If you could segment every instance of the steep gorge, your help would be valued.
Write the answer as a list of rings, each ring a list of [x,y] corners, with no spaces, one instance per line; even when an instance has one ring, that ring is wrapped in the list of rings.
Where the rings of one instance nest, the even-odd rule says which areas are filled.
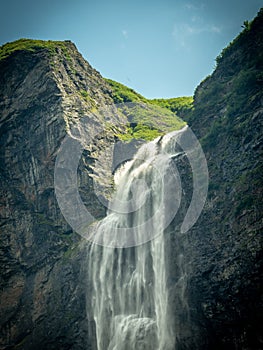
[[[0,168],[1,182],[1,280],[0,303],[1,324],[0,349],[94,349],[95,324],[89,311],[92,289],[87,283],[88,267],[85,263],[89,248],[84,240],[67,224],[60,211],[54,193],[54,167],[59,148],[66,136],[74,137],[74,126],[81,133],[81,120],[85,120],[92,142],[85,145],[78,171],[78,181],[82,199],[88,209],[97,220],[105,217],[106,211],[94,188],[94,180],[106,199],[112,187],[112,166],[114,162],[114,146],[130,121],[129,117],[116,108],[112,88],[81,56],[71,42],[56,43],[47,42],[46,47],[39,43],[29,50],[22,48],[9,53],[0,61],[1,141]],[[185,234],[180,233],[181,224],[189,206],[193,189],[189,162],[183,153],[176,161],[184,191],[179,211],[165,231],[164,241],[169,310],[174,316],[172,327],[176,330],[176,350],[191,349],[262,349],[262,299],[260,288],[262,281],[262,155],[262,16],[262,10],[258,16],[220,56],[214,73],[196,88],[193,110],[189,111],[188,123],[201,142],[207,159],[210,181],[207,202],[197,223]],[[157,112],[147,105],[151,116]],[[129,157],[136,151],[136,146]]]

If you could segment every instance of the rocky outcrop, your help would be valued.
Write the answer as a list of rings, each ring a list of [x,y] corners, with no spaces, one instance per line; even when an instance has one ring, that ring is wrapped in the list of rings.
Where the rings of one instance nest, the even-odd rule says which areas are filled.
[[[87,328],[85,304],[84,271],[81,267],[85,250],[81,248],[81,240],[66,222],[61,213],[54,194],[54,169],[56,156],[60,146],[67,135],[71,135],[74,126],[78,130],[80,119],[88,119],[88,134],[90,138],[95,137],[92,143],[84,145],[85,150],[79,165],[79,185],[83,200],[94,217],[99,218],[105,216],[105,208],[94,193],[92,177],[100,181],[99,175],[103,173],[104,187],[111,186],[112,163],[110,157],[104,157],[105,161],[99,161],[114,140],[114,133],[110,127],[106,133],[101,134],[101,124],[106,122],[111,125],[121,124],[118,114],[112,109],[107,121],[103,120],[104,116],[97,111],[112,103],[107,83],[81,56],[71,41],[55,45],[53,50],[41,46],[33,50],[17,50],[4,59],[0,61],[1,141],[0,163],[1,189],[1,253],[0,257],[1,279],[0,303],[1,324],[0,349],[33,349],[86,349],[88,345]]]
[[[263,345],[262,341],[262,295],[260,286],[262,282],[262,185],[262,122],[263,118],[262,73],[262,57],[263,15],[262,10],[258,16],[222,54],[217,60],[218,65],[212,76],[208,77],[196,90],[194,100],[194,111],[189,120],[190,126],[201,141],[207,159],[210,179],[208,197],[205,207],[197,223],[186,235],[181,235],[176,225],[176,220],[170,231],[167,247],[170,251],[168,261],[174,261],[171,267],[171,297],[177,317],[177,326],[180,330],[178,338],[178,349],[261,349]],[[185,206],[189,205],[191,194],[191,186],[184,180],[184,189],[186,193]],[[180,265],[183,266],[185,282],[183,290],[177,278]],[[178,163],[182,173],[186,171],[187,167]],[[180,255],[183,262],[179,263],[174,257]],[[182,210],[177,219],[184,215],[183,205]]]

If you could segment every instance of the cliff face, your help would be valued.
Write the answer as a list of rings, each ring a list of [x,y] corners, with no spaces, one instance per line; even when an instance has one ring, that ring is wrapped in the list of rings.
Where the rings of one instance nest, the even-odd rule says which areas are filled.
[[[89,120],[89,135],[98,133],[100,121],[97,109],[112,103],[108,91],[109,87],[102,78],[81,56],[71,42],[54,44],[55,49],[38,47],[32,51],[25,49],[17,51],[0,61],[1,141],[0,163],[1,167],[1,253],[0,257],[1,279],[0,305],[1,323],[1,348],[46,349],[69,348],[86,349],[88,340],[86,329],[85,292],[81,267],[84,252],[80,247],[79,236],[73,233],[62,216],[54,195],[54,169],[57,152],[65,136],[70,134],[72,125],[76,126],[80,118],[87,116]],[[83,200],[92,214],[97,218],[105,215],[105,209],[94,193],[91,176],[97,176],[91,168],[94,163],[95,153],[97,158],[110,146],[113,140],[113,133],[109,129],[107,136],[101,137],[96,146],[85,150],[80,164],[79,179],[80,187],[85,186],[82,192]],[[106,160],[97,167],[97,173],[103,173],[110,184],[111,178],[111,159]],[[112,124],[120,123],[118,115],[113,113],[108,122]]]
[[[60,145],[68,134],[72,136],[72,126],[79,128],[81,119],[88,120],[88,133],[93,140],[86,145],[79,165],[78,182],[83,201],[92,215],[99,219],[105,215],[105,208],[98,199],[93,187],[93,178],[104,192],[111,188],[114,161],[112,145],[116,139],[116,125],[126,124],[128,120],[113,107],[107,116],[99,110],[114,103],[110,86],[81,56],[71,42],[57,43],[35,44],[10,53],[0,61],[0,121],[1,236],[0,259],[1,278],[0,299],[1,328],[0,349],[95,349],[90,339],[94,337],[93,323],[86,315],[86,293],[85,244],[66,222],[62,216],[54,194],[54,173],[55,161]],[[166,241],[170,306],[176,316],[174,326],[177,330],[177,350],[190,349],[261,349],[262,301],[260,291],[262,264],[262,200],[262,164],[260,160],[262,145],[262,12],[255,20],[219,57],[216,71],[197,88],[194,99],[194,108],[189,119],[189,124],[202,143],[207,158],[210,180],[208,198],[203,212],[195,226],[185,234],[180,234],[178,224],[183,218],[191,200],[192,189],[188,181],[191,172],[186,157],[178,158],[176,166],[180,171],[185,195],[179,213],[167,230]],[[108,126],[106,133],[101,133],[101,124]]]
[[[181,348],[216,349],[262,349],[262,297],[260,287],[262,279],[262,151],[263,90],[262,77],[263,61],[262,57],[263,11],[217,59],[217,67],[213,74],[200,84],[195,93],[194,100],[194,110],[189,120],[189,124],[202,143],[207,159],[210,179],[208,196],[206,205],[198,221],[185,237],[176,234],[177,239],[173,246],[173,251],[183,252],[186,271],[188,277],[187,287],[185,292],[188,308],[181,318],[182,335]]]

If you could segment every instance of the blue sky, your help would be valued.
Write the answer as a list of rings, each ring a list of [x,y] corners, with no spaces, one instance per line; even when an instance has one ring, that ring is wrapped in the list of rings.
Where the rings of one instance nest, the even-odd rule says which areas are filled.
[[[262,0],[150,0],[121,0],[93,0],[48,0],[42,1],[34,0],[2,0],[0,7],[0,45],[22,37],[49,40],[64,40],[68,39],[74,42],[86,60],[105,77],[111,78],[131,87],[148,98],[185,96],[192,95],[196,86],[213,70],[216,57],[221,51],[242,30],[241,26],[245,20],[251,20],[262,6]]]

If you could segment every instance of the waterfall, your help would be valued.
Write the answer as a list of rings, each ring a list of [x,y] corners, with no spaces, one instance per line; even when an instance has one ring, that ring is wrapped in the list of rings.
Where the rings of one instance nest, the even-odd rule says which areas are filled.
[[[96,327],[97,350],[171,350],[175,348],[175,334],[172,317],[169,306],[168,297],[164,230],[172,220],[179,206],[181,197],[181,182],[176,170],[171,167],[171,162],[180,153],[181,149],[176,148],[176,141],[182,131],[170,133],[142,146],[131,161],[128,161],[119,168],[115,175],[116,193],[109,207],[107,216],[98,224],[94,236],[94,242],[89,246],[88,257],[88,271],[92,292],[89,296],[94,320]]]

